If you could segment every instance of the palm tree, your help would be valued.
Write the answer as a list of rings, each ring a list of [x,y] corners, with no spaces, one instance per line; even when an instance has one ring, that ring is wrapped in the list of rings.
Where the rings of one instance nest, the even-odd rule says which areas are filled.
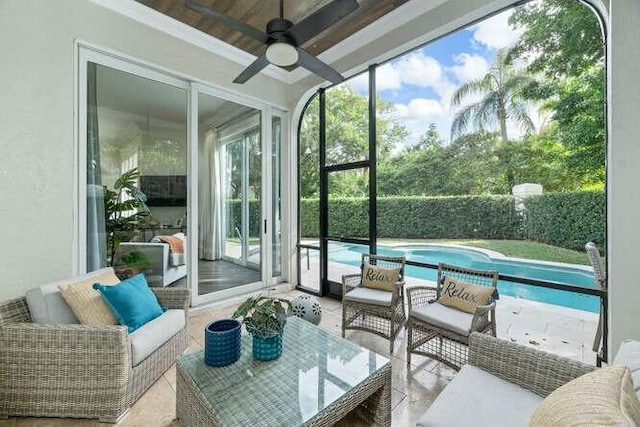
[[[460,107],[465,99],[475,96],[481,96],[480,100],[465,106],[457,112],[451,127],[452,138],[460,136],[472,125],[474,130],[485,131],[497,124],[499,125],[501,138],[504,143],[508,142],[507,125],[509,120],[520,126],[527,134],[534,131],[534,125],[527,111],[527,104],[522,92],[525,87],[534,82],[533,77],[522,70],[516,70],[512,63],[507,60],[507,51],[503,49],[497,52],[493,65],[486,75],[479,79],[470,81],[459,87],[454,93],[451,100],[451,106]]]

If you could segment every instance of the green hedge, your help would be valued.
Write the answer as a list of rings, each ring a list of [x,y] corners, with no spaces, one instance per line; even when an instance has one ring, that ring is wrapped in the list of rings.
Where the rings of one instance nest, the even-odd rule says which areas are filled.
[[[605,250],[606,216],[606,199],[603,191],[577,191],[576,192],[550,193],[528,197],[525,201],[526,213],[523,224],[524,236],[529,239],[571,249],[582,251],[586,242],[593,241],[601,250]]]
[[[604,251],[606,226],[605,195],[602,191],[581,191],[577,192],[551,193],[525,198],[525,216],[516,215],[513,196],[399,197],[382,197],[378,199],[378,237],[385,238],[429,239],[528,239],[570,249],[582,251],[586,242],[592,241]],[[367,198],[342,198],[329,200],[329,235],[348,237],[367,237],[369,216]],[[301,237],[318,237],[319,226],[318,199],[302,199],[300,203]],[[250,205],[251,237],[260,236],[259,201],[251,200]],[[240,224],[240,202],[235,200],[231,202],[236,224]]]
[[[462,239],[528,239],[570,249],[582,251],[587,241],[592,241],[604,250],[606,229],[605,194],[601,191],[582,191],[578,192],[549,193],[525,199],[526,214],[522,216],[515,213],[513,196],[407,197],[384,197],[378,199],[378,238]],[[366,237],[368,233],[368,209],[367,198],[345,198],[329,200],[330,234],[335,236],[354,237]],[[318,217],[318,199],[301,199],[301,236],[306,237],[318,237],[319,226]]]
[[[455,239],[468,238],[515,239],[518,228],[518,218],[514,210],[513,196],[477,196],[431,197],[411,196],[413,197],[386,197],[378,199],[378,237],[403,238],[422,238],[427,239],[450,238]],[[363,198],[329,199],[329,234],[334,236],[357,237],[366,237],[368,233],[368,201]],[[302,199],[301,204],[301,236],[306,237],[317,237],[319,228],[318,219],[318,208],[319,204],[317,199]]]

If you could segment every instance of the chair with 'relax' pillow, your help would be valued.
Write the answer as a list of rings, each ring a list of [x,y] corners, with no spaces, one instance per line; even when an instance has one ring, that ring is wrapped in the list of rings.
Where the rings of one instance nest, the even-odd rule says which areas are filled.
[[[342,335],[344,339],[346,330],[361,330],[371,332],[390,340],[390,354],[393,353],[395,339],[405,323],[406,319],[404,304],[404,277],[405,257],[392,257],[362,254],[361,274],[342,275],[343,289],[342,310]]]
[[[407,365],[411,363],[411,354],[423,355],[442,362],[458,370],[467,362],[468,354],[469,337],[472,332],[486,333],[496,337],[495,306],[498,298],[497,285],[499,273],[495,271],[476,270],[440,263],[438,267],[437,283],[436,287],[422,286],[413,287],[407,290],[408,307],[409,313],[407,321]]]

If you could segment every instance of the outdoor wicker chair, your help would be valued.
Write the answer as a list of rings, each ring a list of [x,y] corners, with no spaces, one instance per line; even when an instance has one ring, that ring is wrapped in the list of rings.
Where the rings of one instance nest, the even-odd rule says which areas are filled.
[[[395,339],[405,323],[406,319],[404,304],[404,277],[405,257],[391,257],[363,254],[361,267],[363,271],[367,264],[387,269],[399,268],[399,272],[397,281],[392,292],[379,289],[374,289],[362,286],[362,273],[342,276],[343,287],[342,312],[342,336],[344,339],[346,330],[363,330],[382,336],[390,341],[390,354],[393,353]]]
[[[593,269],[597,287],[607,292],[607,284],[606,271],[602,264],[599,250],[593,242],[589,242],[584,246]],[[604,312],[603,302],[601,298],[600,303],[600,312],[598,324],[592,350],[599,354],[602,341],[604,322],[603,314]]]
[[[435,287],[419,286],[408,288],[407,293],[409,315],[407,321],[407,365],[411,363],[412,354],[423,355],[442,362],[458,370],[467,362],[469,337],[472,332],[487,333],[496,337],[495,300],[484,306],[478,306],[473,314],[462,311],[441,304],[437,301],[446,276],[477,285],[497,287],[498,275],[497,271],[476,270],[440,263],[438,267],[437,283]],[[497,298],[497,291],[493,294]]]
[[[30,417],[94,418],[106,423],[114,423],[122,419],[132,405],[175,361],[177,356],[185,351],[188,345],[188,337],[186,324],[175,334],[166,338],[165,343],[134,366],[134,355],[132,347],[132,335],[140,330],[128,335],[126,326],[118,325],[103,326],[99,325],[34,323],[25,296],[0,303],[0,420],[11,416]],[[151,288],[160,304],[169,309],[163,316],[172,311],[184,310],[185,320],[189,304],[189,291],[184,288]],[[137,347],[138,355],[145,349]]]

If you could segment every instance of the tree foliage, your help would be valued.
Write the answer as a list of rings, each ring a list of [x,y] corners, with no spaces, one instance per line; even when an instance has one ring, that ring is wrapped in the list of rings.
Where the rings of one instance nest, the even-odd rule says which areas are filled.
[[[521,38],[511,50],[498,52],[488,73],[463,85],[453,94],[451,105],[460,107],[452,126],[453,142],[445,144],[434,123],[425,123],[425,130],[417,144],[406,146],[408,132],[392,113],[392,105],[377,97],[377,190],[379,196],[423,196],[509,194],[514,184],[526,182],[541,183],[547,192],[603,188],[605,167],[605,113],[604,42],[600,26],[594,13],[577,0],[539,0],[516,7],[510,18],[511,25],[523,30]],[[368,155],[368,97],[361,95],[344,84],[326,91],[326,107],[327,165],[364,160]],[[300,155],[301,193],[304,197],[317,197],[319,193],[318,98],[311,102],[302,118]],[[330,196],[368,197],[368,171],[331,172],[329,183]],[[530,115],[539,106],[548,119],[536,133]],[[511,133],[515,125],[522,129],[522,137]]]
[[[556,0],[540,0],[517,7],[508,21],[514,26],[524,28],[524,33],[509,54],[509,59],[513,61],[519,60],[525,62],[529,71],[542,74],[544,78],[529,86],[525,92],[529,98],[543,101],[543,108],[550,112],[553,126],[544,130],[567,149],[564,157],[566,168],[571,170],[571,175],[585,188],[603,185],[605,172],[606,123],[605,112],[605,76],[604,59],[605,47],[601,25],[595,13],[580,1]]]
[[[326,111],[326,161],[327,165],[360,161],[368,158],[369,148],[369,114],[368,97],[359,94],[347,85],[341,85],[328,90],[325,95]],[[319,99],[317,95],[307,107],[302,117],[300,137],[300,158],[301,194],[305,197],[317,196],[319,189]],[[388,158],[393,147],[402,145],[408,134],[406,128],[392,115],[393,105],[379,98],[376,105],[377,119],[376,123],[377,141],[376,147],[378,159],[383,161]],[[363,187],[365,173],[338,173],[330,182],[331,194],[349,196],[360,196],[369,187]]]
[[[557,97],[548,100],[545,106],[553,111],[553,119],[556,124],[554,135],[561,144],[567,149],[566,166],[586,187],[596,185],[602,186],[605,178],[606,126],[605,103],[604,104],[605,88],[604,67],[597,64],[584,70],[580,75],[565,77],[555,84],[557,88]]]
[[[471,128],[477,131],[484,131],[498,128],[503,141],[508,141],[507,124],[512,123],[518,126],[526,133],[531,133],[534,129],[534,125],[528,113],[528,103],[523,94],[523,89],[533,84],[533,77],[526,72],[515,68],[513,64],[507,60],[507,50],[500,50],[497,54],[490,70],[483,76],[465,83],[454,92],[451,99],[451,106],[456,107],[463,106],[456,114],[451,127],[452,138],[462,135],[465,130]],[[478,96],[480,99],[467,105],[463,103]]]
[[[524,28],[524,32],[509,54],[510,59],[518,58],[530,63],[527,70],[536,73],[541,72],[552,79],[581,75],[583,71],[597,64],[603,64],[605,47],[601,24],[596,15],[589,7],[577,0],[540,0],[528,2],[514,9],[514,13],[509,17],[509,22],[513,27]]]

